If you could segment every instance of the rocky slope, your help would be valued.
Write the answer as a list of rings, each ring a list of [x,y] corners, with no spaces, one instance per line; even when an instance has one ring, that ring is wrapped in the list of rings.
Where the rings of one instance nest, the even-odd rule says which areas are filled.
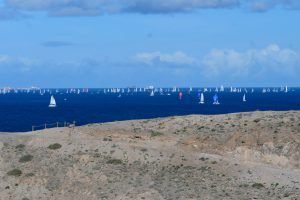
[[[46,199],[67,199],[78,200],[87,199],[91,200],[102,199],[199,199],[300,199],[300,112],[259,112],[211,116],[194,115],[190,116],[96,124],[81,127],[52,129],[28,133],[12,134],[0,134],[0,199],[21,199],[25,200]]]

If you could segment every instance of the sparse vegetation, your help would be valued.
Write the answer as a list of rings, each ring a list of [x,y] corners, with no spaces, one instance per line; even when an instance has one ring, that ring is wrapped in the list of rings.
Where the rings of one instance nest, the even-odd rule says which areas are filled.
[[[12,176],[16,176],[17,177],[22,175],[22,171],[18,169],[14,169],[12,170],[8,172],[7,171],[7,175]]]
[[[239,185],[239,187],[246,187],[250,186],[246,183]]]
[[[117,159],[111,159],[107,161],[107,164],[112,164],[116,165],[124,163],[121,161],[123,160]]]
[[[39,133],[28,136],[22,136],[16,139],[12,136],[3,135],[0,144],[2,151],[1,160],[4,174],[0,181],[2,186],[1,199],[16,199],[23,200],[55,198],[62,199],[75,198],[72,194],[75,190],[78,198],[114,199],[123,195],[125,190],[127,199],[190,199],[202,199],[204,194],[214,199],[298,199],[299,187],[298,172],[285,168],[277,167],[277,154],[292,161],[287,165],[299,170],[299,159],[298,150],[299,132],[296,127],[300,118],[295,118],[294,127],[290,127],[289,117],[275,114],[274,118],[258,113],[249,117],[243,113],[243,120],[238,121],[233,116],[231,121],[224,122],[228,116],[200,116],[176,117],[174,121],[163,119],[163,125],[159,119],[151,120],[148,125],[140,121],[118,122],[99,127],[92,125],[72,130],[73,137],[68,129],[51,130],[48,134],[44,134],[41,142]],[[270,161],[261,156],[256,157],[255,165],[249,165],[244,159],[244,155],[251,159],[257,152],[274,155],[276,168],[272,168],[273,156]],[[38,190],[26,190],[26,183],[45,188],[43,194]],[[278,128],[278,122],[283,119],[287,121],[282,128]],[[259,124],[252,121],[259,118]],[[87,188],[94,193],[87,194]],[[152,192],[145,193],[150,187]],[[210,123],[211,118],[215,119]],[[277,129],[278,133],[274,134]]]
[[[62,145],[58,143],[55,143],[48,146],[48,148],[52,150],[60,149],[62,146]]]
[[[251,185],[253,186],[251,187],[258,189],[264,188],[264,185],[261,183],[255,183]]]
[[[111,137],[105,138],[107,137],[103,138],[103,141],[112,141],[112,138]]]
[[[25,155],[20,158],[19,161],[20,162],[24,163],[27,162],[31,161],[33,158],[33,156],[29,154],[27,155]]]
[[[256,123],[260,122],[260,119],[254,119],[255,124]]]
[[[34,175],[34,173],[29,173],[24,176],[28,177],[33,177]]]
[[[22,150],[26,147],[25,146],[24,144],[20,144],[15,147],[15,148],[19,150]]]
[[[151,137],[163,136],[162,135],[164,134],[162,133],[157,131],[153,131],[152,129],[151,133]]]

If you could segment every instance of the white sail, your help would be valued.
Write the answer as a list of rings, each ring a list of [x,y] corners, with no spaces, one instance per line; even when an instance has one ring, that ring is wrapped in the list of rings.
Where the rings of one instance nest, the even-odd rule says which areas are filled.
[[[246,95],[244,94],[243,98],[243,102],[246,102]]]
[[[200,101],[200,102],[198,103],[203,104],[205,103],[204,98],[203,92],[202,94],[201,92]]]
[[[154,96],[154,91],[152,90],[150,94],[150,96]]]
[[[56,107],[56,102],[54,97],[52,94],[50,101],[49,107]]]

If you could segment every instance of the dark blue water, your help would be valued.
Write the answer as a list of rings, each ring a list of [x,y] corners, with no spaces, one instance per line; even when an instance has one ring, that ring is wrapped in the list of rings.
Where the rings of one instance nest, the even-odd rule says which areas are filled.
[[[220,105],[212,105],[214,92],[210,92],[205,93],[205,104],[200,106],[196,91],[189,94],[183,91],[183,100],[178,100],[178,93],[173,93],[169,96],[165,95],[157,95],[150,97],[148,92],[122,94],[122,98],[117,98],[118,94],[106,94],[94,92],[75,94],[58,93],[54,94],[57,104],[57,108],[49,108],[50,94],[41,95],[38,93],[18,93],[0,94],[0,132],[9,132],[30,131],[33,125],[39,125],[47,123],[65,122],[71,122],[76,121],[76,125],[83,125],[98,122],[106,122],[122,120],[139,119],[144,119],[177,115],[200,114],[219,114],[260,110],[274,110],[278,111],[293,110],[300,110],[300,89],[295,88],[287,93],[282,92],[274,93],[262,93],[260,89],[256,89],[254,93],[246,93],[247,102],[242,102],[242,97],[244,93],[234,93],[226,92],[218,93]]]

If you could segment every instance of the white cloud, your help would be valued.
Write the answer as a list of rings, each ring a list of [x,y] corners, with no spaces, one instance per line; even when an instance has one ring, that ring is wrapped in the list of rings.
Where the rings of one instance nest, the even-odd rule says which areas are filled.
[[[6,71],[12,71],[10,70],[22,72],[29,71],[33,69],[41,66],[42,61],[37,59],[26,57],[15,57],[4,55],[0,55],[0,66],[2,71],[0,71],[0,73]]]
[[[251,0],[246,3],[247,6],[250,6],[250,9],[255,12],[264,12],[273,8],[278,7],[282,7],[287,9],[291,9],[295,10],[300,9],[300,1],[298,0]]]
[[[177,52],[170,54],[164,54],[160,52],[142,53],[140,53],[135,56],[135,60],[140,61],[138,62],[143,62],[147,64],[151,64],[164,63],[180,65],[182,64],[186,64],[190,65],[196,63],[197,60],[195,58],[191,57],[184,53],[180,51],[177,51]]]
[[[300,73],[300,54],[288,48],[283,48],[276,44],[272,44],[260,49],[250,49],[242,51],[231,49],[215,49],[202,56],[196,57],[181,51],[170,53],[153,52],[147,53],[139,53],[133,57],[134,59],[121,62],[97,59],[75,59],[71,61],[67,61],[45,60],[41,59],[0,55],[0,73],[5,75],[7,83],[18,78],[26,80],[29,82],[33,79],[42,83],[44,80],[49,82],[49,74],[54,74],[58,82],[64,80],[67,75],[70,83],[78,81],[97,82],[100,76],[110,82],[117,77],[133,77],[133,80],[128,79],[129,83],[134,83],[135,77],[139,80],[147,80],[158,79],[165,83],[177,80],[188,81],[193,80],[196,82],[227,83],[263,85],[274,83],[279,85],[282,80],[299,86],[299,79],[296,75]],[[106,74],[111,74],[110,80],[106,76]],[[117,71],[120,76],[114,76]]]
[[[292,50],[288,49],[281,48],[276,44],[272,44],[262,49],[251,49],[241,52],[235,50],[229,49],[217,49],[213,50],[209,53],[204,56],[201,62],[205,68],[206,72],[210,75],[218,76],[225,72],[234,76],[246,76],[250,73],[257,74],[262,74],[267,75],[268,72],[273,72],[286,74],[290,74],[294,73],[300,63],[300,58],[299,54]]]
[[[5,55],[0,55],[0,63],[3,63],[9,61],[9,57]]]

